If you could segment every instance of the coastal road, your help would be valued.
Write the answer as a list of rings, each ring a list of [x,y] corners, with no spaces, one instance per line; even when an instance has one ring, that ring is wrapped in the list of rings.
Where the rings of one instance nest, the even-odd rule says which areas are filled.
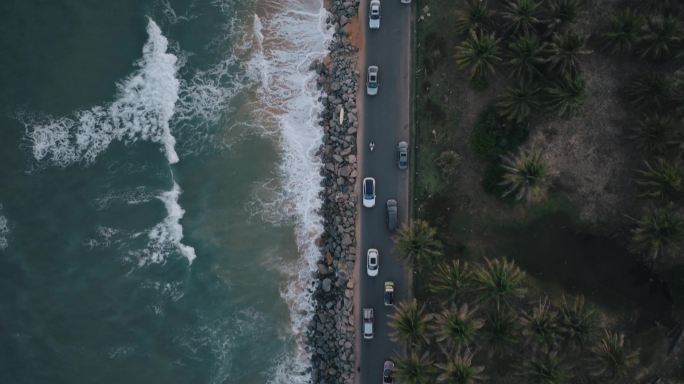
[[[358,238],[359,245],[357,263],[360,308],[355,310],[358,319],[357,344],[360,348],[357,361],[357,382],[364,384],[382,383],[382,368],[385,360],[394,356],[400,349],[389,338],[388,316],[395,308],[384,306],[383,299],[384,281],[395,281],[395,302],[407,300],[410,293],[410,281],[407,267],[393,251],[393,234],[387,230],[387,216],[385,204],[388,199],[397,199],[400,225],[407,222],[409,215],[408,195],[410,169],[401,172],[396,165],[396,145],[400,140],[410,142],[410,96],[411,14],[413,5],[401,4],[399,0],[382,0],[380,30],[368,30],[368,0],[361,0],[359,8],[360,20],[364,41],[364,48],[360,51],[361,95],[363,101],[361,111],[361,128],[358,134],[360,155],[359,183],[365,177],[374,177],[376,181],[376,206],[370,209],[361,207]],[[363,340],[361,324],[362,308],[374,308],[375,315],[374,340]],[[365,92],[366,67],[376,64],[379,68],[379,93],[375,96],[367,96]],[[371,278],[366,273],[366,252],[370,248],[378,248],[380,256],[379,276]],[[371,152],[368,145],[371,139],[375,142],[375,149]]]

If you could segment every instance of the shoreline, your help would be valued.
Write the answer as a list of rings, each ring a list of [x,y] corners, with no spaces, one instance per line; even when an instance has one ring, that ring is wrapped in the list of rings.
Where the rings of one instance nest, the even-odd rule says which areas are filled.
[[[323,142],[318,154],[322,161],[323,190],[321,194],[324,232],[316,243],[322,252],[314,276],[317,281],[313,294],[315,313],[307,330],[308,350],[311,354],[312,371],[311,378],[312,383],[354,383],[356,379],[355,371],[356,367],[354,305],[354,275],[356,255],[356,215],[358,198],[355,189],[357,177],[357,131],[359,127],[356,104],[359,76],[357,67],[358,57],[358,17],[357,13],[359,0],[324,0],[324,5],[329,13],[327,23],[335,30],[329,46],[330,53],[321,60],[313,62],[310,68],[318,75],[317,86],[325,93],[319,98],[323,108],[318,120],[324,131]],[[340,124],[340,112],[342,108],[344,116]]]

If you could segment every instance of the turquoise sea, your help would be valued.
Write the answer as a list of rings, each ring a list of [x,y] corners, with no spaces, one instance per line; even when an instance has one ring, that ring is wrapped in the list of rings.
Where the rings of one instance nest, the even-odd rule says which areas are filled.
[[[133,383],[307,383],[310,369],[304,334],[311,311],[311,274],[318,256],[314,241],[321,232],[319,160],[315,156],[323,135],[316,122],[319,96],[309,64],[325,54],[329,35],[321,0],[7,0],[0,2],[0,125],[0,383],[26,384]]]

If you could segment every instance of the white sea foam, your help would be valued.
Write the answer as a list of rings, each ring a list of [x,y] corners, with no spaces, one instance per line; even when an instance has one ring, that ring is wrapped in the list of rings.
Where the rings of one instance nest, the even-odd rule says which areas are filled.
[[[155,22],[150,19],[147,26],[148,40],[143,46],[141,59],[135,63],[136,69],[133,73],[117,84],[117,97],[114,102],[74,112],[71,116],[60,117],[28,115],[20,116],[27,129],[27,136],[31,141],[34,158],[39,161],[46,161],[59,166],[67,166],[77,162],[91,163],[114,141],[133,142],[139,140],[145,140],[159,143],[163,145],[168,161],[172,164],[178,162],[178,156],[175,150],[175,139],[170,130],[169,122],[174,113],[174,107],[178,98],[180,81],[175,77],[178,69],[176,56],[167,52],[168,42]]]
[[[3,214],[2,216],[3,211],[3,207],[0,203],[0,250],[5,250],[8,246],[8,236],[10,231],[7,218]]]
[[[301,257],[298,262],[286,271],[292,278],[281,294],[290,307],[291,323],[291,332],[297,339],[299,347],[295,355],[283,359],[275,369],[277,374],[271,379],[270,383],[306,383],[311,379],[307,369],[310,364],[310,355],[304,349],[306,328],[313,315],[313,304],[309,288],[312,282],[311,273],[321,255],[315,242],[323,231],[320,196],[322,177],[320,176],[321,160],[316,154],[322,142],[323,132],[317,121],[322,107],[317,100],[321,93],[316,88],[316,74],[309,70],[310,64],[326,55],[332,31],[326,24],[327,13],[321,0],[268,0],[264,5],[265,15],[254,16],[253,33],[255,51],[249,66],[256,72],[253,76],[261,80],[256,92],[258,101],[254,116],[275,139],[280,149],[281,160],[279,169],[280,195],[264,204],[263,210],[281,209],[287,218],[294,219],[296,240]]]
[[[172,189],[161,194],[158,198],[163,202],[167,212],[166,218],[150,230],[147,235],[149,240],[146,248],[138,255],[139,263],[141,266],[151,263],[160,263],[166,260],[167,255],[172,251],[178,251],[191,263],[197,257],[193,247],[186,245],[181,242],[183,238],[183,228],[180,223],[185,212],[178,202],[181,190],[177,183],[174,180]]]

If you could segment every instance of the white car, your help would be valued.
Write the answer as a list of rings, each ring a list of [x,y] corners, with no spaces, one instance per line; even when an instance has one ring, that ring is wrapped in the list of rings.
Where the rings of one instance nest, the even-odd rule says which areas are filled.
[[[369,7],[369,29],[380,29],[380,11],[381,5],[380,0],[371,0]]]
[[[374,277],[378,275],[379,269],[379,254],[378,250],[374,248],[370,248],[367,252],[367,272],[368,276]]]
[[[367,208],[371,208],[375,206],[375,200],[376,196],[375,189],[375,182],[374,178],[368,177],[363,179],[363,206]]]
[[[411,4],[411,0],[400,0],[400,3],[403,4]]]
[[[368,67],[367,74],[367,84],[366,82],[367,89],[367,93],[369,96],[373,96],[377,95],[378,91],[379,81],[379,70],[378,66],[373,65]]]

